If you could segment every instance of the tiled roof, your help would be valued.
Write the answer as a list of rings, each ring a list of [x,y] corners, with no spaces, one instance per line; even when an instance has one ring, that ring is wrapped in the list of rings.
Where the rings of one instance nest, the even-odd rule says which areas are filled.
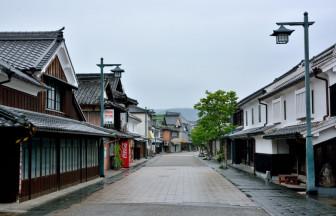
[[[55,31],[33,32],[0,32],[0,59],[8,63],[17,69],[22,70],[28,70],[34,68],[39,70],[45,65],[52,55],[56,50],[59,45],[63,40],[63,29]]]
[[[154,111],[149,109],[147,109],[137,106],[131,106],[128,108],[129,112],[134,113],[143,113],[154,114]]]
[[[306,124],[304,123],[302,124],[300,124],[288,126],[281,128],[275,129],[274,131],[267,133],[262,137],[266,139],[285,138],[297,138],[302,137],[302,133],[306,131]],[[312,122],[312,127],[317,127],[320,123],[321,122]]]
[[[75,95],[80,105],[95,105],[99,104],[100,98],[100,74],[96,73],[91,73],[89,74],[77,74],[77,77],[79,84],[78,90],[75,93]],[[111,91],[114,99],[120,100],[123,101],[128,101],[128,103],[133,104],[137,104],[137,101],[128,97],[127,96],[124,92],[121,92],[117,90],[117,86],[119,81],[119,78],[115,78],[112,73],[106,73],[105,75],[104,73],[105,86],[110,85]],[[113,105],[117,106],[117,104]],[[123,107],[118,107],[121,108]]]
[[[4,72],[8,75],[11,73],[12,73],[12,76],[18,79],[28,82],[32,84],[41,87],[45,85],[41,83],[30,76],[16,69],[7,63],[0,59],[0,70]]]
[[[336,116],[332,116],[334,117],[331,117],[327,119],[322,121],[318,124],[315,124],[312,128],[312,133],[319,132],[317,131],[322,131],[331,127],[335,127],[336,125]],[[306,134],[306,130],[305,130],[301,133],[304,135]]]
[[[87,123],[84,123],[90,126],[91,127],[95,128],[99,130],[101,130],[109,134],[113,137],[118,138],[132,138],[133,136],[132,134],[119,131],[113,129],[107,128],[98,127],[98,126]]]
[[[82,105],[95,105],[99,104],[100,98],[100,81],[98,80],[92,80],[84,81],[80,79],[78,79],[78,89],[79,90],[75,91],[75,96],[78,101],[79,104]]]
[[[11,107],[0,105],[0,127],[18,127],[24,124],[31,124],[36,127],[37,131],[44,132],[60,133],[67,134],[71,134],[92,135],[97,136],[112,137],[113,135],[105,131],[101,128],[91,125],[85,122],[81,122],[76,120],[39,113]]]
[[[171,125],[175,126],[177,123],[178,116],[166,116],[165,119],[167,125]]]
[[[229,135],[230,138],[248,138],[246,137],[256,135],[260,134],[264,134],[267,131],[271,130],[276,125],[272,125],[268,126],[264,126],[242,130],[237,131]]]

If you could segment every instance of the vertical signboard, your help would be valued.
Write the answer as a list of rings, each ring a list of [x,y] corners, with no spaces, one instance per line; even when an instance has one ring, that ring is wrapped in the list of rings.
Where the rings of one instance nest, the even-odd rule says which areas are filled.
[[[129,148],[129,144],[128,140],[125,140],[121,142],[121,154],[122,164],[123,168],[129,168],[129,154],[130,156]]]
[[[104,124],[107,125],[113,125],[114,123],[114,113],[113,109],[105,109],[104,112]]]

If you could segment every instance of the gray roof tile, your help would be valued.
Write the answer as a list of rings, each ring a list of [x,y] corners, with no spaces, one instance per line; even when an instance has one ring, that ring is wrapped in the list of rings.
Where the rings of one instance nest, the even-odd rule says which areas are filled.
[[[58,46],[63,39],[63,33],[61,29],[57,31],[35,32],[0,32],[0,57],[3,61],[7,62],[13,66],[17,69],[22,70],[27,70],[31,68],[41,69],[47,62],[55,51]]]
[[[0,127],[17,127],[22,126],[25,124],[31,124],[38,129],[36,131],[45,132],[59,133],[72,134],[76,134],[89,135],[110,137],[113,135],[96,126],[88,124],[88,123],[66,118],[49,115],[47,114],[34,112],[21,109],[4,106],[0,104]]]
[[[239,130],[229,135],[230,138],[247,138],[248,136],[252,136],[260,134],[263,134],[268,131],[274,128],[275,126],[276,125],[271,125],[269,126],[264,126],[253,128],[248,129],[244,130]]]
[[[304,123],[302,124],[300,124],[288,126],[281,128],[276,129],[267,133],[262,137],[266,139],[287,138],[297,138],[302,137],[302,133],[306,130],[306,124]],[[321,123],[319,122],[312,122],[312,126],[313,128],[318,126]]]
[[[100,74],[98,73],[89,73],[85,74],[77,74],[78,84],[78,89],[75,93],[75,95],[80,105],[95,105],[99,104],[100,98]],[[117,86],[120,79],[113,76],[113,74],[109,73],[105,73],[104,76],[105,82],[105,86],[110,85],[111,87],[112,94],[114,99],[119,100],[126,101],[126,100],[131,104],[137,104],[137,101],[128,97],[127,96],[124,92],[121,92],[117,90]],[[118,107],[117,103],[113,104],[110,104],[117,107]],[[120,102],[118,101],[113,101],[116,102]]]
[[[16,69],[7,63],[0,59],[0,70],[4,72],[8,75],[8,74],[13,73],[12,76],[16,78],[30,83],[36,86],[43,87],[44,85],[32,77],[24,73],[19,70]]]

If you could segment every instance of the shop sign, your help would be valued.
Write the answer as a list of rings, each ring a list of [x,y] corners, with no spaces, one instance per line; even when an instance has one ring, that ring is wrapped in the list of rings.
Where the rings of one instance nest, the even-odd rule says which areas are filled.
[[[121,142],[121,156],[122,164],[123,168],[129,168],[129,142],[126,140]]]
[[[105,109],[104,112],[104,124],[114,124],[114,110],[112,109]]]

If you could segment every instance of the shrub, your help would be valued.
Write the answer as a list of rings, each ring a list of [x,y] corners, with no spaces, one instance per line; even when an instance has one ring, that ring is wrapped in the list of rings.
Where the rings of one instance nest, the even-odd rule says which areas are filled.
[[[224,159],[224,153],[222,152],[218,152],[216,156],[215,155],[215,159],[219,162],[222,162]]]
[[[120,146],[121,145],[117,144],[114,147],[115,156],[114,157],[114,165],[113,163],[114,169],[120,169],[122,165],[122,162],[120,154]]]

